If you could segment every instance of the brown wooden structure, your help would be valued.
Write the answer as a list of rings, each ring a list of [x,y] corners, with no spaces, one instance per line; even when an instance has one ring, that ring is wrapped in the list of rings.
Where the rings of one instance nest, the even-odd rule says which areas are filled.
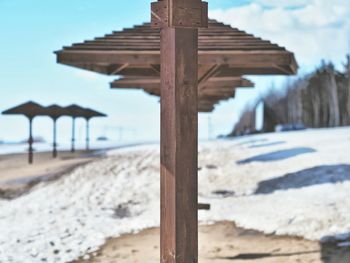
[[[86,113],[86,109],[78,105],[74,104],[65,107],[65,110],[67,110],[68,116],[72,117],[72,128],[71,147],[71,152],[74,153],[75,151],[75,126],[76,118],[84,118]]]
[[[198,89],[198,112],[210,112],[214,110],[215,105],[221,101],[230,99],[235,97],[235,89],[239,87],[243,88],[250,88],[254,87],[254,83],[249,80],[240,77],[236,77],[222,77],[221,78],[213,77],[206,81],[205,84]],[[143,89],[147,93],[151,95],[160,96],[160,78],[150,77],[123,77],[111,83],[111,88],[128,89]]]
[[[287,51],[283,48],[232,27],[207,18],[207,4],[197,0],[161,0],[152,4],[152,22],[121,31],[70,46],[56,52],[58,63],[64,64],[108,75],[118,75],[122,78],[112,83],[112,87],[141,88],[154,95],[161,95],[161,262],[194,263],[198,262],[198,228],[197,211],[198,207],[197,172],[197,111],[211,111],[216,102],[232,95],[238,81],[243,81],[240,77],[247,74],[256,75],[274,74],[287,75],[296,73],[297,65],[293,53]],[[239,83],[238,86],[248,86],[252,83]]]
[[[33,121],[35,117],[45,115],[45,108],[42,106],[34,102],[30,101],[28,102],[9,109],[2,112],[2,114],[9,115],[24,115],[29,120],[29,124],[28,153],[28,163],[31,164],[33,163],[33,128],[32,130],[33,125]]]
[[[58,105],[54,104],[45,108],[45,115],[51,118],[53,122],[53,149],[52,153],[54,159],[55,158],[57,157],[57,121],[60,117],[65,116],[69,116],[69,113],[67,109]]]
[[[84,117],[86,121],[86,150],[89,150],[90,136],[90,121],[92,118],[101,117],[107,117],[107,115],[103,113],[99,112],[89,108],[86,108],[85,110]]]

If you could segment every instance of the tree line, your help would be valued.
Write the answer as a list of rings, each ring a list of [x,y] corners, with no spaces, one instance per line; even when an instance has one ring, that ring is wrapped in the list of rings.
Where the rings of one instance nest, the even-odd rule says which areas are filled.
[[[255,130],[256,108],[261,101],[264,105],[263,122],[263,132],[274,132],[277,125],[285,125],[312,128],[350,126],[350,55],[348,55],[342,71],[336,70],[333,64],[323,62],[315,71],[292,82],[286,84],[285,88],[280,93],[273,89],[270,90],[251,106],[245,109],[230,135],[234,136],[258,132]]]

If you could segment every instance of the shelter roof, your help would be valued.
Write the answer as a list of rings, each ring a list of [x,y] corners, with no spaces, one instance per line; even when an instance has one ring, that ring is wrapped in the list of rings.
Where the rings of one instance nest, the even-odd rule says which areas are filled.
[[[45,108],[39,104],[32,101],[27,101],[29,102],[24,103],[9,109],[2,112],[2,114],[10,115],[23,115],[29,118],[33,118],[33,117],[41,115],[45,115]]]

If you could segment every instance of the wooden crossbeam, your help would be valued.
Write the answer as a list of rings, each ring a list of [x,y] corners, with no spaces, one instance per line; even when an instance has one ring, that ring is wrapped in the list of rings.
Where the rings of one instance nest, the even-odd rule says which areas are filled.
[[[238,87],[254,87],[254,83],[249,80],[245,79],[241,77],[213,77],[209,79],[204,83],[202,87],[198,86],[198,112],[209,112],[214,110],[214,105],[218,103],[221,100],[226,100],[234,97],[235,93],[235,89]],[[144,78],[146,77],[134,77],[130,78],[126,77],[116,80],[110,84],[112,88],[131,88],[142,89],[150,95],[161,96],[160,85],[160,79],[152,77]],[[209,106],[203,102],[211,100]]]
[[[111,84],[111,88],[137,88],[135,89],[142,88],[160,88],[160,78],[151,78],[153,77],[145,78],[141,77],[137,78],[132,78],[124,77],[126,78],[121,78],[112,82]],[[254,85],[252,82],[246,79],[242,79],[241,77],[237,77],[213,77],[207,80],[202,84],[202,88],[200,90],[204,90],[211,86],[216,88],[221,87],[229,87],[227,86],[236,87],[253,87]]]
[[[213,64],[215,65],[201,65],[199,66],[198,81],[199,88],[210,78],[214,76],[219,73],[219,68],[220,70],[221,65]]]
[[[121,71],[130,65],[128,64],[130,63],[124,63],[126,64],[119,65],[110,71],[112,72],[108,73],[111,75],[116,75]]]
[[[233,69],[238,69],[241,71],[237,74],[243,75],[248,74],[285,74],[287,70],[290,74],[294,73],[296,68],[290,65],[296,64],[293,54],[289,52],[275,51],[260,51],[247,52],[243,51],[199,51],[199,57],[198,61],[199,65],[208,65],[223,64],[228,65]],[[60,63],[66,64],[77,67],[85,67],[89,64],[97,65],[110,64],[127,64],[132,65],[147,64],[160,65],[160,54],[159,50],[151,51],[127,51],[123,50],[117,51],[73,50],[66,50],[57,52],[57,61]],[[280,67],[284,69],[282,73]],[[93,69],[92,65],[90,68]]]

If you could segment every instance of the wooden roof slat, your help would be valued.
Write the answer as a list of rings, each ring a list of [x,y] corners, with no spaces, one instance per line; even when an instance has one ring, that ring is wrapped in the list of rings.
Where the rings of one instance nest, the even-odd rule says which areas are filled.
[[[238,29],[214,20],[209,20],[209,28],[199,29],[198,44],[199,88],[198,92],[199,98],[199,111],[211,111],[220,100],[228,99],[234,96],[236,86],[250,87],[254,85],[250,81],[240,79],[244,75],[256,75],[277,74],[282,75],[295,74],[298,68],[294,55],[283,47]],[[132,88],[142,88],[146,92],[153,95],[160,96],[160,30],[150,28],[150,22],[120,31],[115,31],[102,37],[97,37],[92,40],[74,44],[56,52],[58,62],[64,64],[89,70],[104,74],[122,76],[122,78],[112,83],[111,87]]]

